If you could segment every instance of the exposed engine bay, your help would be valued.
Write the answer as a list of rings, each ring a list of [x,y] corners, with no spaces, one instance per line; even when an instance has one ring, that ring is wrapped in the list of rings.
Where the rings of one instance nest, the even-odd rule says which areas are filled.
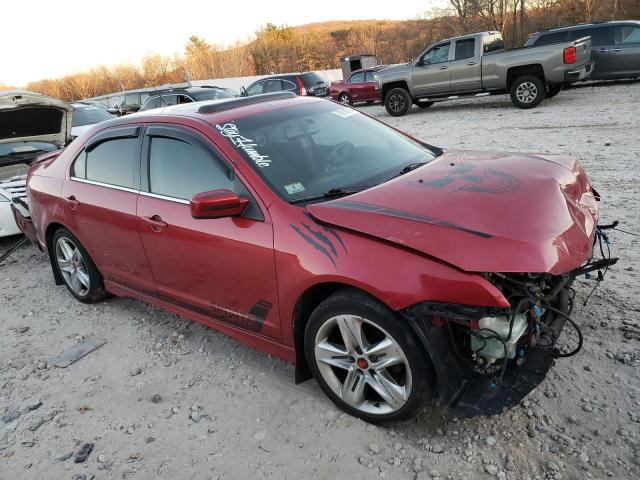
[[[609,267],[619,260],[611,257],[608,237],[604,230],[616,227],[617,223],[596,227],[592,257],[580,267],[560,275],[545,273],[489,273],[482,275],[500,290],[511,306],[507,308],[479,307],[426,302],[407,309],[406,316],[419,331],[419,335],[431,355],[437,374],[446,376],[451,391],[439,391],[440,403],[462,416],[475,414],[482,409],[497,412],[516,403],[540,383],[555,359],[576,355],[583,346],[583,336],[580,326],[572,317],[576,300],[576,293],[572,286],[576,278],[582,276],[595,281],[594,290],[603,279]],[[584,302],[591,296],[593,289]]]

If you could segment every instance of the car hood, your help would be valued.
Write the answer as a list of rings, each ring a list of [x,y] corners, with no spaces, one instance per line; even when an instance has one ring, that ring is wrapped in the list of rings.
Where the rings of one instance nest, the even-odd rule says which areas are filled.
[[[54,144],[59,148],[63,147],[70,136],[72,125],[72,107],[66,102],[37,93],[24,90],[0,91],[0,144],[22,142],[46,142]]]
[[[445,153],[428,164],[378,186],[340,199],[307,206],[308,211],[320,221],[391,242],[439,259],[466,271],[479,272],[520,272],[561,274],[576,268],[590,258],[598,215],[595,193],[578,161],[566,156],[455,151]]]

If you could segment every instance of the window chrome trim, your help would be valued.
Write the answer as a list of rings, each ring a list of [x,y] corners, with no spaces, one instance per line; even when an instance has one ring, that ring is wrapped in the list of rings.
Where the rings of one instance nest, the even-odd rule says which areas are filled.
[[[139,193],[139,191],[135,189],[101,182],[85,179],[73,176],[70,176],[70,180],[88,184],[124,191],[131,193]]]
[[[144,191],[137,192],[141,195],[145,196],[174,202],[183,204],[190,205],[190,201],[183,199],[163,195]]]
[[[134,189],[100,182],[81,178],[73,176],[70,176],[70,180],[93,185],[124,191],[131,193],[134,193],[149,197],[170,201],[183,204],[190,205],[190,201],[188,200],[172,197],[153,193]]]

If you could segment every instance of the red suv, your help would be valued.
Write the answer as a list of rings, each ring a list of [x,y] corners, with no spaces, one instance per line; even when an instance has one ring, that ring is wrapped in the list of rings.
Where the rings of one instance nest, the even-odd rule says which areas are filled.
[[[375,72],[385,67],[383,64],[372,68],[358,70],[352,73],[346,80],[337,81],[330,83],[330,94],[332,99],[346,105],[352,105],[357,102],[363,102],[372,103],[376,101],[380,101],[380,93],[376,86],[373,76]]]
[[[591,259],[597,220],[596,195],[577,161],[565,156],[443,151],[399,132],[355,110],[318,99],[279,94],[180,105],[99,124],[62,151],[39,158],[27,175],[31,220],[14,211],[20,225],[50,258],[55,280],[81,302],[95,302],[110,294],[139,299],[220,330],[262,351],[296,364],[296,381],[314,376],[328,396],[347,412],[372,422],[385,423],[411,419],[435,393],[440,405],[459,413],[494,412],[517,402],[543,379],[559,352],[555,342],[567,319],[578,328],[570,318],[573,278],[605,264]]]

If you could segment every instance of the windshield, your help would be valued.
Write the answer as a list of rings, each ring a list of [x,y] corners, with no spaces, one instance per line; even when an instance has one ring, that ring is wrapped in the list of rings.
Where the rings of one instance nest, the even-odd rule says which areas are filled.
[[[254,115],[231,122],[216,125],[217,130],[225,137],[279,196],[289,202],[318,196],[335,189],[360,189],[384,182],[395,176],[408,165],[429,162],[438,154],[430,149],[383,124],[360,113],[356,110],[325,101],[319,101]]]
[[[229,98],[233,98],[234,96],[228,92],[224,90],[216,88],[211,88],[213,89],[208,89],[196,92],[190,94],[198,101],[218,99]]]
[[[81,107],[74,107],[72,119],[72,126],[74,127],[94,124],[114,118],[114,116],[103,110],[97,107],[89,106],[83,106]]]
[[[50,152],[58,149],[59,147],[54,144],[49,142],[31,141],[15,141],[17,142],[1,143],[0,146],[0,157],[12,156],[14,157],[29,156],[36,153],[39,154],[43,152]]]

